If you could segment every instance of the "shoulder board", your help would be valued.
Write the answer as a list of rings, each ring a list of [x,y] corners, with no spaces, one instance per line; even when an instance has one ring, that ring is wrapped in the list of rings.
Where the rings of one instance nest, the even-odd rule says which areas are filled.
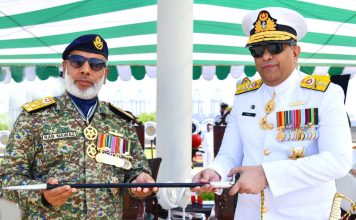
[[[33,113],[43,109],[47,108],[51,106],[56,102],[52,97],[48,96],[48,97],[31,102],[22,106],[26,112],[27,111],[29,113]]]
[[[320,91],[325,92],[329,85],[331,81],[329,76],[312,75],[304,77],[300,84],[301,87],[304,88]]]
[[[135,119],[135,117],[131,114],[117,107],[111,103],[107,104],[109,105],[109,109],[117,115],[121,117],[127,121],[129,122]]]
[[[252,82],[250,80],[246,77],[240,84],[237,85],[237,87],[235,95],[239,95],[244,93],[259,89],[262,85],[263,84],[262,79],[256,80]],[[246,80],[245,80],[246,78],[248,79]]]

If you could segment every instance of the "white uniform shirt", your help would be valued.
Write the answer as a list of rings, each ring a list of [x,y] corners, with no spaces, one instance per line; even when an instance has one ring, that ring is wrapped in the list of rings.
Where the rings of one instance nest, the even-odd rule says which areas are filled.
[[[351,135],[348,124],[344,102],[344,95],[340,86],[331,83],[325,92],[307,89],[300,86],[300,82],[307,75],[294,71],[289,78],[275,88],[263,84],[259,89],[235,96],[234,105],[229,122],[227,126],[219,153],[213,162],[212,166],[222,177],[226,177],[232,167],[262,165],[268,181],[269,186],[265,189],[265,205],[268,210],[264,215],[264,220],[284,220],[288,219],[311,220],[328,219],[334,194],[336,192],[334,179],[344,176],[349,171],[351,164]],[[289,141],[279,142],[277,138],[276,112],[309,108],[318,108],[318,124],[319,138],[315,140]],[[249,194],[239,194],[237,206],[235,212],[235,220],[255,220],[260,219],[260,194],[255,195]],[[275,126],[272,130],[261,130],[258,123],[265,114],[265,104],[270,101],[275,91],[275,110],[267,116],[267,120]],[[293,161],[287,157],[292,154],[292,147],[299,149],[305,148],[305,157]],[[264,154],[264,150],[270,150],[269,156]],[[244,117],[243,112],[253,113]]]

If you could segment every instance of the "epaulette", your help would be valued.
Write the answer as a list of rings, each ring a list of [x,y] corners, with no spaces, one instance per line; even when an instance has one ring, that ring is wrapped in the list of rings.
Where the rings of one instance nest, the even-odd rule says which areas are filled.
[[[262,79],[256,80],[251,82],[247,77],[245,77],[240,84],[237,85],[237,87],[235,95],[238,95],[255,90],[256,90],[261,87],[262,83],[263,85]]]
[[[109,101],[108,106],[109,104],[109,109],[117,115],[127,121],[130,122],[134,120],[135,120],[135,118],[132,114],[117,107],[111,103]]]
[[[310,75],[305,77],[304,77],[300,84],[301,87],[304,88],[320,91],[325,92],[329,85],[331,81],[330,78],[330,76]]]
[[[31,102],[23,105],[24,110],[28,112],[29,113],[33,113],[47,108],[55,104],[56,101],[51,97],[49,96],[35,101],[33,101]]]

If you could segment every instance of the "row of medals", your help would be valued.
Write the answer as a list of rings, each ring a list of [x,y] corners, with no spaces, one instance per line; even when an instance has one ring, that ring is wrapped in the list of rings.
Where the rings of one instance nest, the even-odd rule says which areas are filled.
[[[84,130],[84,135],[87,140],[89,140],[89,143],[86,152],[89,157],[96,160],[99,163],[103,163],[109,165],[111,165],[128,170],[132,168],[132,164],[130,161],[131,157],[126,155],[120,154],[119,153],[113,154],[103,153],[105,152],[101,149],[97,149],[97,146],[96,146],[94,141],[96,140],[98,135],[98,131],[93,127],[89,124]]]
[[[286,141],[295,141],[310,140],[314,140],[318,138],[319,137],[319,133],[316,129],[315,126],[310,126],[312,127],[300,128],[293,128],[287,129],[281,128],[277,129],[279,130],[277,134],[277,140],[281,142]]]
[[[316,129],[316,125],[309,123],[308,126],[301,128],[278,128],[277,139],[277,140],[281,142],[284,141],[293,141],[310,140],[314,140],[318,138],[319,134],[319,133]],[[274,110],[275,106],[274,97],[275,99],[275,93],[274,93],[271,100],[266,103],[265,107],[265,111],[266,115],[260,120],[259,125],[262,130],[271,130],[274,128],[273,124],[269,123],[267,120],[267,116]]]

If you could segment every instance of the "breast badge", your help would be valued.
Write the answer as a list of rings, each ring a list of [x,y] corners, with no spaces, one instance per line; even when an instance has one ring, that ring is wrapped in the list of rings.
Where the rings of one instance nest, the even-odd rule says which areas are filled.
[[[86,152],[89,157],[93,159],[95,158],[97,153],[96,146],[94,140],[97,138],[98,134],[97,130],[89,124],[89,121],[86,122],[87,126],[84,130],[84,134],[85,138],[89,141],[89,143],[87,147]]]
[[[292,160],[296,160],[300,158],[303,158],[305,156],[304,153],[304,147],[303,149],[299,149],[299,150],[293,147],[292,150],[292,155],[288,157]]]

